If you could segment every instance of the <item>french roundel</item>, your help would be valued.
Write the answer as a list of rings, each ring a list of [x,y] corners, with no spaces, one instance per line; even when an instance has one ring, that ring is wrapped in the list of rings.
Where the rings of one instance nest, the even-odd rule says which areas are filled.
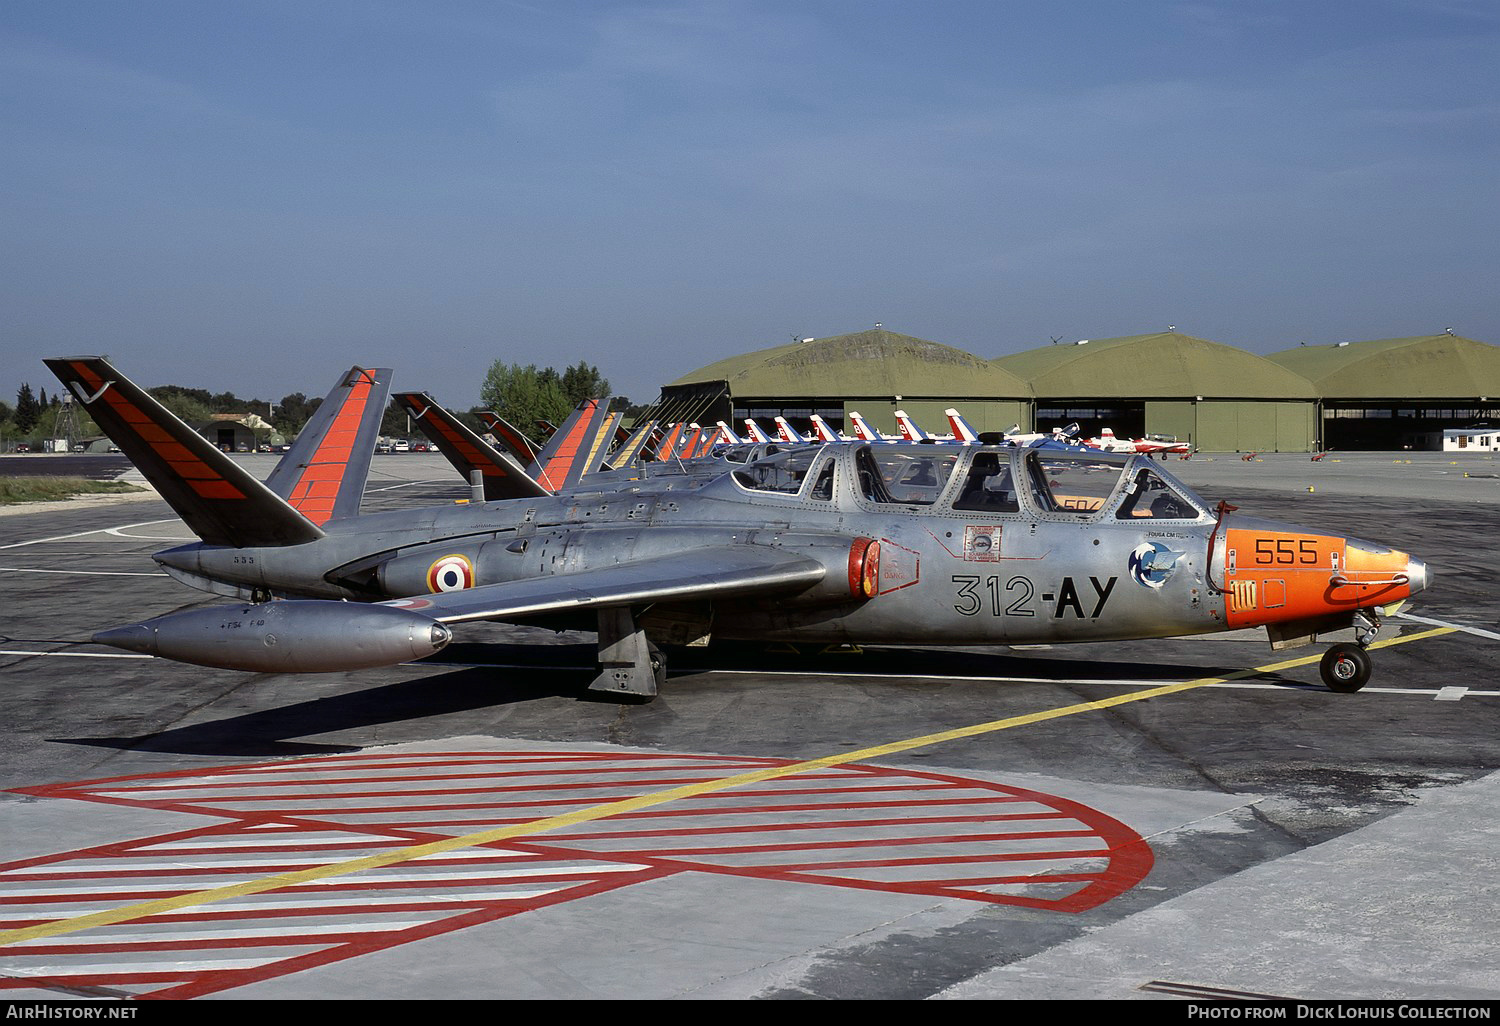
[[[457,554],[452,554],[435,561],[429,569],[427,576],[427,581],[430,592],[436,593],[457,591],[472,587],[474,583],[474,573],[472,565],[467,557]]]

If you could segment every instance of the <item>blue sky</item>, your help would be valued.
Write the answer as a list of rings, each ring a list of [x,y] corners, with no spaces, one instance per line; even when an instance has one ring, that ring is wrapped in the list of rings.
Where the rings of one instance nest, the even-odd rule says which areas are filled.
[[[726,355],[876,324],[992,357],[1063,339],[1177,329],[1263,353],[1294,345],[1441,332],[1500,341],[1500,4],[1466,0],[1270,0],[987,2],[840,0],[653,3],[473,0],[186,0],[0,0],[0,398],[11,402],[21,381],[55,390],[41,357],[103,352],[144,385],[172,383],[274,399],[296,390],[321,395],[350,363],[395,367],[395,384],[467,408],[490,362],[596,363],[622,394],[649,400],[662,382]]]

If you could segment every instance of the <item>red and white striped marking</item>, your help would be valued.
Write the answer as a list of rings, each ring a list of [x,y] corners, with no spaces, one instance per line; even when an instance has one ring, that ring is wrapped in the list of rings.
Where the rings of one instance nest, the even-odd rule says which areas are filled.
[[[1072,912],[1093,908],[1139,883],[1153,863],[1148,845],[1129,827],[1078,803],[1028,790],[959,777],[865,765],[846,765],[800,773],[547,831],[346,874],[0,948],[0,989],[99,988],[130,996],[192,998],[665,875],[696,871],[945,897]],[[211,826],[0,865],[0,930],[13,930],[162,897],[186,894],[572,812],[673,787],[788,764],[783,760],[674,754],[535,750],[510,752],[357,754],[24,789],[24,793],[212,816]]]

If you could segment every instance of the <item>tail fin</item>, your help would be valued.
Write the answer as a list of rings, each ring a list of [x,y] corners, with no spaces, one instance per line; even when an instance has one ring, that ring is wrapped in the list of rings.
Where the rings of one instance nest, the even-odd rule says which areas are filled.
[[[773,441],[759,425],[753,419],[747,418],[743,421],[747,430],[746,441],[754,443],[765,443]]]
[[[639,461],[645,452],[648,444],[655,433],[656,420],[648,420],[631,434],[614,454],[610,462],[611,468],[618,469]]]
[[[284,546],[310,542],[325,536],[321,528],[244,470],[98,356],[45,360],[45,364],[80,401],[94,421],[130,459],[195,534],[208,544],[235,547]]]
[[[905,441],[915,442],[924,440],[927,436],[905,411],[897,409],[894,413],[898,426],[899,433]]]
[[[528,469],[529,474],[545,488],[554,493],[578,483],[589,467],[598,450],[610,424],[607,403],[597,398],[582,401],[562,426],[554,432]]]
[[[715,445],[719,444],[721,432],[717,427],[703,429],[697,445],[691,454],[691,458],[701,458],[709,456]]]
[[[656,447],[657,459],[661,461],[670,461],[677,457],[677,448],[684,435],[687,426],[680,422],[670,425],[664,437],[660,439]]]
[[[818,440],[824,442],[836,442],[844,440],[842,435],[832,429],[821,416],[814,414],[811,418]]]
[[[778,427],[778,434],[781,439],[790,444],[798,444],[807,442],[807,438],[799,432],[782,416],[777,416],[775,420]]]
[[[267,487],[316,524],[357,516],[387,400],[392,373],[389,369],[369,370],[356,366],[343,376],[320,405],[291,448],[266,479]]]
[[[856,411],[850,411],[848,417],[854,427],[856,435],[859,440],[870,442],[881,440],[881,436],[868,425],[862,416]]]
[[[944,411],[956,441],[971,443],[979,441],[979,436],[956,408],[949,408]]]
[[[485,500],[490,501],[523,497],[535,497],[549,494],[508,454],[493,449],[449,411],[439,405],[428,394],[403,392],[394,396],[395,401],[410,413],[420,429],[432,441],[455,468],[468,480],[473,469],[482,473]]]
[[[488,431],[495,436],[516,460],[528,463],[534,460],[540,449],[522,432],[493,411],[479,411],[478,415]]]
[[[577,477],[580,481],[609,468],[610,452],[617,442],[623,443],[626,439],[622,426],[624,412],[611,412],[606,417],[584,455],[581,471]],[[600,400],[607,404],[608,400]]]

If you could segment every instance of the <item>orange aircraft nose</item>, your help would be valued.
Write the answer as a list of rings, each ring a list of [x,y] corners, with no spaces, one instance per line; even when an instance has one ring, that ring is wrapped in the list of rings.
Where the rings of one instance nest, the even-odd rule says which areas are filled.
[[[1346,540],[1344,566],[1333,575],[1330,582],[1336,601],[1356,600],[1360,605],[1385,605],[1426,589],[1431,584],[1431,574],[1425,562],[1414,558],[1408,554],[1366,541],[1351,538]]]
[[[1226,531],[1224,585],[1226,596],[1226,621],[1230,627],[1260,626],[1267,623],[1317,619],[1332,614],[1393,605],[1431,586],[1433,575],[1425,563],[1404,552],[1361,539],[1311,533],[1297,527],[1266,522],[1244,521]]]

